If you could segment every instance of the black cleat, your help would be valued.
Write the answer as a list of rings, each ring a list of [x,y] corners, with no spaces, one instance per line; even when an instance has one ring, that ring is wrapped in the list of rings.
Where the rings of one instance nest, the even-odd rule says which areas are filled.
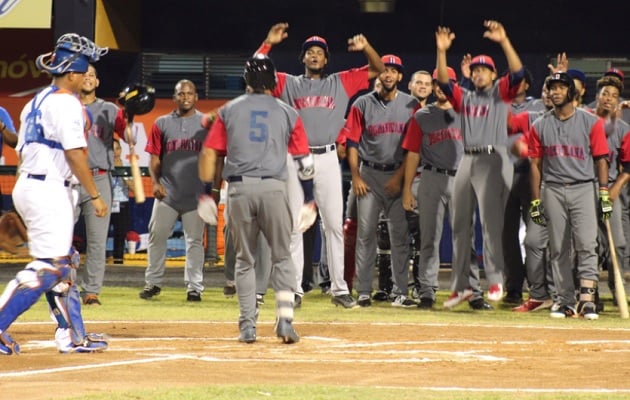
[[[161,292],[161,288],[157,286],[153,285],[154,286],[148,286],[143,289],[144,290],[139,293],[139,297],[142,299],[149,299],[160,294]]]
[[[300,339],[298,334],[295,330],[293,326],[291,321],[287,319],[278,319],[276,323],[275,331],[278,337],[282,339],[284,344],[290,344],[299,342]]]
[[[493,307],[482,298],[480,298],[473,300],[469,301],[469,305],[471,309],[476,310],[493,310]]]

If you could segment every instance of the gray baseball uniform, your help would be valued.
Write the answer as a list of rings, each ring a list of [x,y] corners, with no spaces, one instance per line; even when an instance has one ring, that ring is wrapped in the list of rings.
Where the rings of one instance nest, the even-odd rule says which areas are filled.
[[[150,154],[159,157],[161,171],[160,182],[166,190],[166,197],[161,200],[155,199],[149,224],[148,264],[145,274],[146,286],[161,286],[165,269],[167,239],[171,234],[178,217],[181,217],[186,245],[186,255],[184,279],[188,292],[193,291],[202,292],[204,288],[203,283],[203,270],[204,258],[203,239],[204,223],[197,213],[197,199],[202,192],[203,186],[198,175],[198,158],[207,130],[201,126],[202,113],[197,111],[192,116],[182,117],[175,111],[157,119],[152,127],[145,150]]]
[[[122,111],[113,103],[96,98],[95,102],[85,105],[92,116],[92,125],[87,133],[88,153],[88,164],[99,192],[110,210],[112,202],[111,171],[114,167],[113,158],[113,136],[115,132],[123,138],[126,125]],[[79,193],[79,200],[75,209],[75,215],[77,219],[81,213],[84,217],[87,240],[86,263],[82,273],[81,294],[99,294],[103,284],[106,256],[106,245],[110,222],[110,213],[105,217],[97,217],[89,193],[81,186]]]
[[[287,148],[292,155],[309,154],[308,144],[302,123],[296,111],[286,104],[266,94],[245,94],[227,103],[221,108],[203,146],[227,154],[223,170],[223,179],[228,181],[228,216],[236,252],[236,284],[240,307],[239,330],[256,326],[256,278],[254,262],[259,232],[263,233],[271,249],[272,270],[271,283],[276,293],[278,318],[293,319],[293,297],[296,290],[296,268],[291,257],[290,242],[294,222],[287,193],[287,181],[289,174],[287,163]],[[241,133],[249,131],[249,136]]]
[[[416,99],[405,93],[398,91],[395,98],[387,103],[383,101],[377,92],[372,92],[358,98],[351,107],[346,125],[348,140],[358,144],[358,153],[361,160],[360,175],[370,189],[366,195],[357,198],[357,210],[358,224],[356,250],[357,291],[359,295],[371,295],[377,244],[375,232],[381,209],[389,219],[388,224],[390,237],[392,261],[392,276],[395,284],[393,294],[407,296],[408,292],[409,266],[408,262],[409,246],[409,235],[406,216],[400,195],[392,196],[386,192],[385,186],[402,164],[404,155],[401,143],[406,125],[419,104]]]

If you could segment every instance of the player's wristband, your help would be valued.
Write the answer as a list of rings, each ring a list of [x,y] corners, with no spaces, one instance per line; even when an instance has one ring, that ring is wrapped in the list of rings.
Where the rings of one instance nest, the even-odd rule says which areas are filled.
[[[256,51],[255,53],[256,55],[260,54],[264,55],[268,55],[272,47],[272,45],[266,42],[266,39]]]
[[[204,183],[204,193],[210,196],[213,191],[213,183]]]
[[[94,200],[92,201],[99,199],[101,196],[100,192],[95,196],[91,196],[91,200]]]

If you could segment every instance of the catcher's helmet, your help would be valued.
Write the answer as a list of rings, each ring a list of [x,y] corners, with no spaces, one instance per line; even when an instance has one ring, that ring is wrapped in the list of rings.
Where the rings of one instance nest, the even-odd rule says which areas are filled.
[[[574,81],[567,73],[563,72],[556,72],[551,75],[549,79],[547,79],[545,84],[548,91],[553,83],[562,83],[568,87],[568,96],[570,101],[574,100],[577,93]]]
[[[67,33],[58,38],[54,51],[38,56],[36,60],[36,65],[39,70],[47,72],[55,76],[70,72],[74,72],[83,73],[87,72],[89,63],[93,63],[99,60],[101,56],[105,55],[108,51],[107,47],[101,48],[97,46],[89,39],[74,33]]]
[[[155,104],[155,89],[150,86],[138,83],[135,83],[124,88],[119,96],[118,101],[125,109],[126,112],[129,116],[142,115],[149,113],[153,108]]]
[[[265,56],[257,56],[248,59],[245,65],[244,76],[246,84],[256,91],[257,90],[273,90],[276,86],[276,72],[275,67],[271,59]]]

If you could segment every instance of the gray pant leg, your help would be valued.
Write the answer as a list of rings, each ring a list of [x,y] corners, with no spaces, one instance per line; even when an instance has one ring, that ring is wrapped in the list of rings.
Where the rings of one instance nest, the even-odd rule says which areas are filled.
[[[622,224],[624,235],[624,243],[630,241],[630,186],[627,186],[621,190],[620,195],[617,201],[621,204],[621,208],[620,215],[621,213]],[[627,246],[624,253],[618,255],[620,262],[620,266],[622,270],[622,274],[625,271],[630,271],[630,247]]]
[[[184,281],[188,291],[196,291],[201,292],[204,290],[203,281],[204,252],[203,245],[203,233],[205,224],[198,214],[196,209],[183,213],[181,216],[186,245],[186,257],[184,275]]]
[[[257,248],[255,256],[256,286],[256,294],[265,294],[269,285],[269,282],[272,268],[271,261],[271,251],[270,246],[261,230],[258,236],[257,244]]]
[[[527,227],[527,231],[524,242],[526,254],[526,261],[527,277],[529,289],[529,297],[536,300],[545,300],[550,298],[548,275],[549,268],[547,256],[548,250],[548,235],[547,228],[536,224],[529,219]]]
[[[598,201],[594,185],[586,184],[572,186],[567,189],[570,198],[574,200],[571,212],[571,220],[574,248],[577,259],[577,279],[599,281],[597,249],[597,227],[598,215],[596,207],[598,207]]]
[[[364,196],[357,198],[357,229],[356,252],[356,290],[359,295],[369,295],[372,293],[377,249],[376,228],[381,208],[375,192],[371,190]]]
[[[167,240],[172,233],[175,224],[179,215],[177,211],[162,201],[155,199],[149,224],[149,240],[147,252],[148,254],[148,265],[145,271],[145,282],[147,286],[162,286],[163,278],[165,270],[165,265],[167,245]]]
[[[385,206],[386,215],[389,219],[388,225],[391,245],[392,277],[395,285],[393,292],[398,295],[408,295],[409,270],[409,232],[406,214],[402,204],[402,198],[398,197],[388,201]],[[372,267],[373,272],[375,267]]]
[[[224,276],[227,281],[235,281],[235,252],[232,234],[229,228],[229,224],[226,222],[224,229]],[[224,220],[227,221],[227,218]]]
[[[529,176],[527,171],[521,172],[514,171],[512,186],[508,196],[505,212],[503,235],[503,250],[505,265],[506,291],[511,292],[522,293],[526,272],[521,250],[521,245],[519,235],[521,221],[527,221],[528,204],[530,200]]]
[[[110,212],[104,217],[97,217],[89,194],[81,186],[80,195],[80,206],[85,222],[87,241],[86,257],[85,268],[83,269],[82,292],[87,293],[99,294],[103,284],[106,260],[106,246],[110,223]],[[112,196],[111,179],[110,174],[94,175],[94,181],[99,192],[108,209],[111,210]]]

